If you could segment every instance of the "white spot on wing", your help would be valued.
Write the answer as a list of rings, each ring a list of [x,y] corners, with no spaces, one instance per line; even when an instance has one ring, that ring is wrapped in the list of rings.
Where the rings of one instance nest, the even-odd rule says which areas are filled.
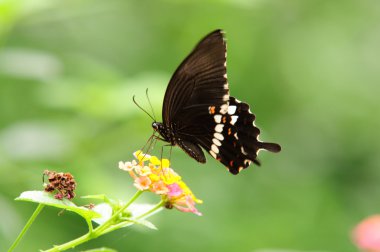
[[[220,115],[216,115],[215,114],[214,119],[216,123],[220,123],[221,121],[222,116]]]
[[[218,139],[214,138],[213,137],[212,142],[217,146],[221,146],[221,143]]]
[[[209,152],[214,159],[218,158],[216,157],[218,156],[214,153],[216,152],[213,152],[211,149]]]
[[[235,139],[238,140],[239,139],[237,133],[237,131],[234,135]]]
[[[229,95],[227,94],[223,96],[223,101],[228,101],[229,99]]]
[[[233,105],[229,106],[228,107],[228,114],[232,115],[235,114],[237,107]]]
[[[225,83],[224,85],[224,89],[227,90],[229,87],[228,83]]]
[[[223,104],[220,108],[220,114],[226,114],[228,110],[228,104]]]
[[[231,116],[231,123],[233,126],[236,122],[238,118],[238,116],[234,115],[235,116]]]
[[[251,164],[251,160],[247,159],[245,159],[244,162],[245,165],[249,166]]]
[[[248,153],[243,149],[245,148],[241,147],[241,151],[244,155],[248,155]]]
[[[220,133],[221,131],[222,133],[223,129],[224,125],[222,124],[217,124],[215,127],[215,131]]]
[[[219,151],[218,147],[214,144],[211,145],[211,149],[214,153],[218,154],[219,152]]]
[[[219,140],[222,141],[224,140],[224,138],[222,134],[220,133],[214,133],[214,137]]]
[[[227,74],[226,72],[223,76],[226,80],[227,78]]]

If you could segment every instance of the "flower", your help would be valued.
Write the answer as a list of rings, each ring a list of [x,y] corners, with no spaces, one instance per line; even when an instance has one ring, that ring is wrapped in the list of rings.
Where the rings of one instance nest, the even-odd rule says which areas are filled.
[[[358,248],[364,251],[371,252],[380,252],[380,215],[374,215],[365,219],[358,224],[354,229],[352,234],[354,242]]]
[[[167,185],[168,190],[169,188],[168,196],[172,198],[181,196],[183,194],[183,190],[181,188],[177,183],[175,183]]]
[[[195,207],[195,203],[196,203],[191,196],[187,195],[188,196],[183,197],[174,204],[174,208],[175,207],[179,210],[183,212],[191,212],[195,214],[200,216],[202,215]]]
[[[140,176],[142,177],[137,177],[134,184],[137,189],[142,190],[148,190],[151,184],[151,180],[148,177],[144,176]]]
[[[151,170],[151,168],[147,166],[137,166],[135,169],[136,173],[141,176],[146,176],[152,173]]]
[[[132,162],[119,162],[119,168],[129,172],[130,176],[134,179],[134,185],[138,190],[145,191],[149,191],[161,196],[161,197],[165,204],[166,208],[171,209],[173,207],[183,212],[191,212],[197,215],[202,215],[196,208],[195,205],[203,202],[196,198],[188,186],[183,182],[181,177],[170,167],[170,162],[167,158],[161,160],[155,156],[153,156],[146,154],[141,151],[137,151],[133,154],[137,161],[133,160]],[[144,163],[148,162],[148,164]]]
[[[119,168],[126,171],[131,171],[137,164],[138,163],[134,160],[131,162],[124,162],[120,161],[119,164]]]
[[[160,194],[159,195],[163,194],[167,194],[169,191],[169,190],[167,186],[162,180],[159,180],[154,183],[153,184],[151,190],[153,192],[156,194]]]

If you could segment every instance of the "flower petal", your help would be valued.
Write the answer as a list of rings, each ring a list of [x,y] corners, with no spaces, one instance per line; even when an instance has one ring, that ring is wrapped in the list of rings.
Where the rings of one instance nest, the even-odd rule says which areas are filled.
[[[144,191],[142,190],[147,190],[151,184],[151,180],[148,177],[144,176],[140,176],[142,177],[137,177],[135,180],[134,186],[138,189]]]
[[[140,150],[137,151],[132,154],[136,157],[134,158],[136,158],[140,161],[138,162],[142,162],[147,161],[151,159],[151,156],[145,153],[144,153]]]
[[[180,197],[178,196],[182,195],[183,191],[180,186],[176,183],[171,184],[167,185],[168,190],[169,188],[168,196],[171,197]]]
[[[130,171],[132,170],[134,165],[130,162],[124,162],[120,161],[119,164],[119,168],[126,171]]]
[[[152,172],[149,166],[137,166],[135,170],[138,175],[142,176],[146,176],[152,173]]]
[[[155,165],[161,165],[161,161],[155,156],[153,156],[150,158],[150,162]]]
[[[151,191],[155,193],[160,195],[162,194],[166,194],[170,191],[169,190],[166,185],[163,181],[160,180],[152,184],[152,188]]]
[[[161,164],[162,162],[162,167],[165,168],[171,167],[170,166],[170,161],[167,159],[162,159]]]

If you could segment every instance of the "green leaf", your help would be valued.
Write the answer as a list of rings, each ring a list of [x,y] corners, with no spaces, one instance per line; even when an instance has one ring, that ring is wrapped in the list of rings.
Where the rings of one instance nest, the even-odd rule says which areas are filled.
[[[99,194],[97,195],[91,195],[81,196],[81,198],[86,199],[95,199],[102,200],[104,202],[112,204],[110,205],[115,205],[116,203],[116,201],[107,197],[105,194]]]
[[[97,205],[92,209],[92,210],[98,213],[98,214],[102,216],[98,218],[95,218],[91,221],[93,221],[98,224],[101,225],[109,219],[110,219],[113,213],[113,211],[112,206],[111,206],[107,203],[102,203]]]
[[[98,248],[84,251],[81,252],[116,252],[118,251],[113,249],[102,247],[104,248]]]
[[[142,225],[149,228],[154,230],[158,230],[156,226],[152,223],[149,221],[143,219],[141,220],[136,220],[130,219],[128,220],[136,224]]]
[[[139,216],[145,213],[154,207],[156,205],[148,204],[133,204],[127,209],[131,212],[133,217]]]
[[[110,218],[111,218],[113,213],[112,206],[107,203],[102,203],[97,205],[92,209],[92,210],[100,214],[102,216],[99,218],[95,218],[91,221],[93,221],[98,224],[101,225],[105,222]],[[120,227],[125,227],[129,226],[133,224],[137,224],[145,226],[151,229],[157,230],[157,227],[152,223],[144,219],[136,220],[137,219],[127,218],[121,218],[126,222]],[[152,205],[148,204],[144,204],[144,205],[139,204],[136,208],[140,208],[139,211],[141,211],[141,208],[146,209],[151,209]],[[134,206],[133,204],[131,207]]]
[[[97,213],[89,209],[84,207],[80,207],[76,205],[71,201],[65,198],[61,200],[57,199],[55,199],[53,195],[50,193],[43,191],[25,191],[18,197],[14,200],[21,201],[25,201],[38,203],[46,205],[51,206],[73,212],[78,214],[84,218],[88,220],[101,217],[100,214]]]
[[[98,199],[103,200],[107,199],[107,196],[104,194],[99,194],[95,195],[91,195],[81,196],[81,198],[88,199]]]

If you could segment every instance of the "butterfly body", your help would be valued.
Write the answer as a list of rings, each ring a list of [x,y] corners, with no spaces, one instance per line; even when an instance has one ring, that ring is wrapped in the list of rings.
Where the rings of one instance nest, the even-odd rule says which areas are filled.
[[[211,156],[225,165],[232,174],[237,174],[243,169],[248,167],[252,162],[259,164],[256,158],[259,150],[264,149],[274,152],[280,151],[279,144],[261,142],[257,139],[260,131],[254,124],[255,117],[251,112],[248,104],[238,100],[229,94],[229,85],[227,80],[226,59],[226,45],[222,30],[216,30],[202,39],[191,53],[178,67],[170,81],[165,94],[162,114],[163,122],[154,122],[152,126],[161,136],[163,140],[173,145],[177,145],[198,162],[205,163],[206,159],[202,149],[208,151]]]

